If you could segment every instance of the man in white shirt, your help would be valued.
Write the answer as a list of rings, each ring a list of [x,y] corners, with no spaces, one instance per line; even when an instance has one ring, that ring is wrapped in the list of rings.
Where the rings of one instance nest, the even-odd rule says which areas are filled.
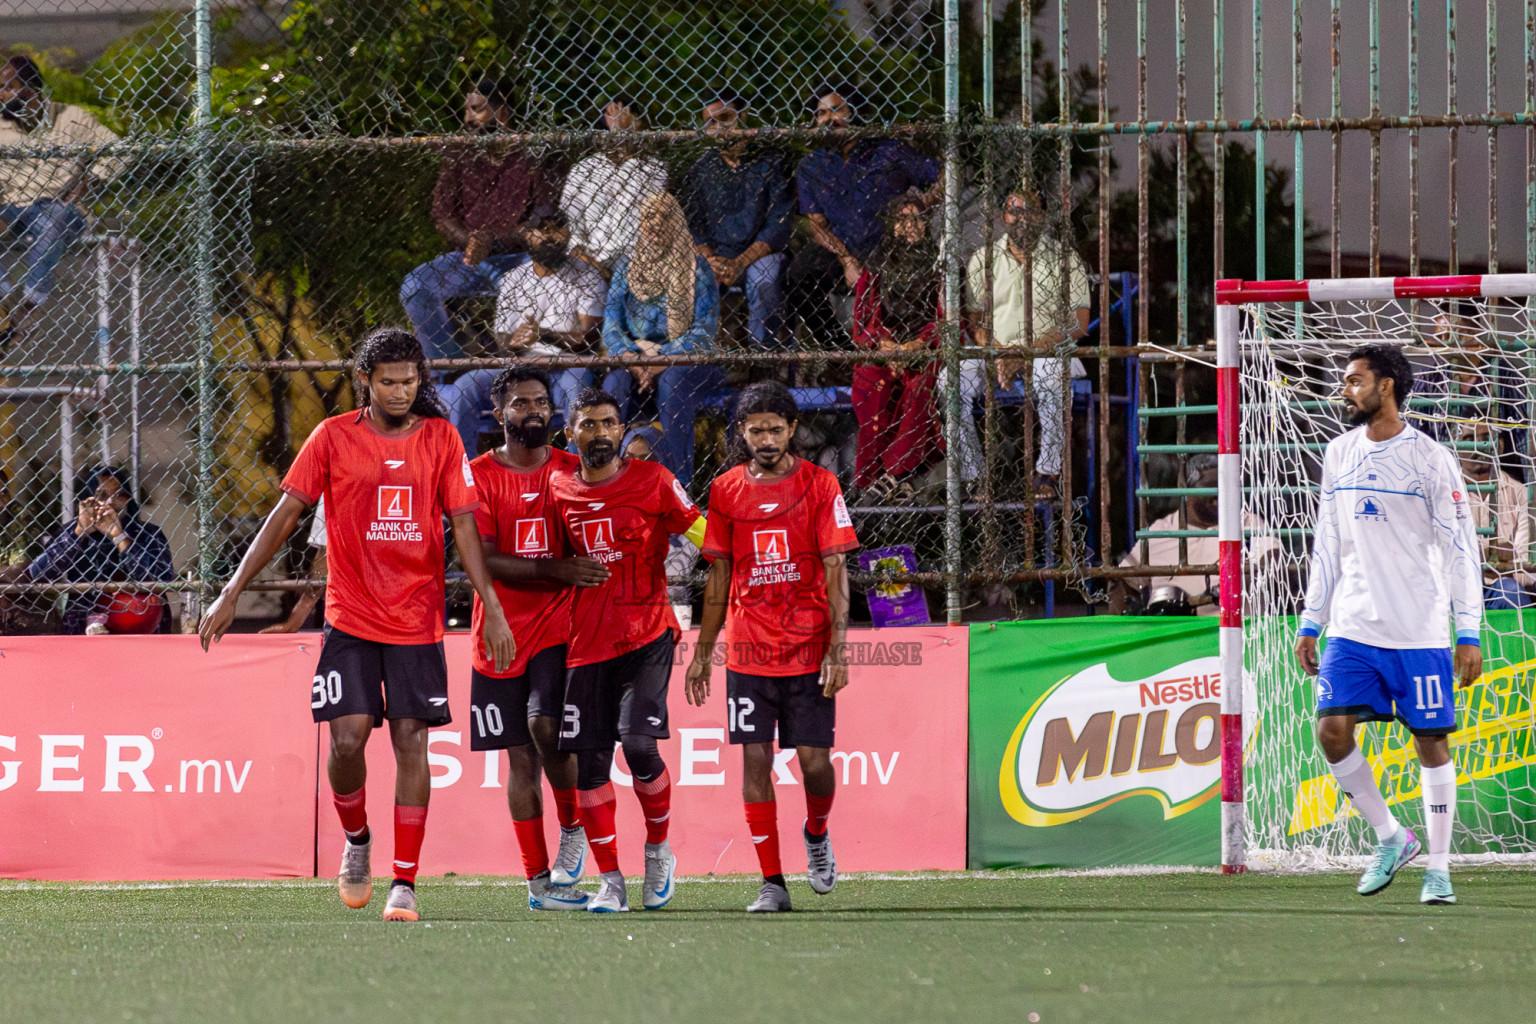
[[[1485,562],[1525,563],[1529,560],[1530,524],[1526,487],[1496,465],[1495,453],[1487,449],[1463,449],[1458,452],[1462,470],[1469,484],[1468,493],[1474,527],[1478,530],[1493,529],[1493,535],[1478,534]],[[1529,591],[1536,581],[1525,569],[1501,570],[1485,564],[1483,572],[1485,610],[1505,610],[1529,607],[1533,602]],[[1461,426],[1458,436],[1461,441],[1488,443],[1492,435],[1487,423],[1468,423]],[[1478,491],[1476,485],[1496,484],[1492,492]]]
[[[1482,560],[1460,467],[1452,452],[1402,420],[1398,411],[1413,387],[1413,372],[1399,347],[1372,343],[1350,353],[1344,376],[1342,399],[1355,428],[1330,442],[1326,450],[1308,586],[1295,652],[1304,672],[1318,677],[1318,740],[1340,789],[1375,831],[1378,841],[1373,859],[1356,887],[1361,896],[1381,892],[1421,849],[1416,834],[1396,820],[1354,738],[1356,722],[1398,719],[1412,732],[1420,763],[1429,860],[1420,898],[1426,904],[1455,903],[1447,866],[1455,812],[1457,768],[1451,759],[1448,736],[1456,730],[1455,686],[1469,686],[1481,675]],[[1329,638],[1319,664],[1317,642],[1325,628]],[[1456,648],[1452,666],[1450,623],[1454,616]]]
[[[572,253],[602,269],[606,277],[617,257],[627,251],[638,231],[640,203],[649,195],[666,190],[667,178],[664,166],[655,158],[641,156],[632,144],[618,144],[578,162],[568,174],[559,203],[569,220]],[[603,110],[603,124],[609,132],[618,133],[642,130],[645,126],[644,111],[634,99],[621,94],[608,101]]]
[[[531,260],[506,272],[500,280],[494,326],[499,347],[505,353],[525,360],[590,352],[602,322],[607,286],[600,273],[589,264],[569,256],[571,234],[564,212],[545,203],[533,209],[524,224]],[[491,385],[499,370],[479,369],[466,372],[453,382],[438,387],[450,421],[461,434],[467,452],[477,452],[479,433],[499,429],[491,415]],[[565,409],[570,398],[595,381],[595,371],[581,367],[552,371],[554,409]]]
[[[83,156],[12,157],[0,161],[0,348],[19,335],[29,322],[32,313],[46,302],[53,285],[55,269],[66,247],[83,233],[87,222],[82,206],[91,188],[109,181],[121,167],[119,159]],[[27,56],[13,56],[0,66],[0,146],[60,147],[109,144],[118,138],[81,107],[49,101],[39,67]],[[7,248],[20,248],[26,271],[19,290],[12,285],[4,259]]]
[[[1047,231],[1048,221],[1039,195],[1027,185],[1006,197],[1002,212],[1003,234],[990,249],[980,249],[968,260],[966,314],[978,344],[1024,351],[1024,356],[997,359],[995,376],[999,389],[1013,389],[1023,372],[1027,358],[1033,354],[1031,386],[1039,427],[1033,498],[1039,501],[1060,500],[1059,484],[1066,448],[1065,417],[1070,378],[1087,376],[1081,360],[1056,356],[1055,351],[1084,337],[1090,322],[1091,288],[1086,267],[1078,254]],[[985,462],[972,411],[985,384],[986,364],[976,359],[961,362],[962,415],[959,450],[962,478],[969,483],[979,477]],[[937,387],[942,395],[948,387],[947,373],[941,370]],[[1025,288],[1031,295],[1026,312]],[[986,279],[991,270],[990,298]],[[1025,258],[1031,266],[1026,279]]]

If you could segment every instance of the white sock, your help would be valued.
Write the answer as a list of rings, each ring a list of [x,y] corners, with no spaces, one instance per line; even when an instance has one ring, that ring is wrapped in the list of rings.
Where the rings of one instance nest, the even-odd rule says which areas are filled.
[[[1329,767],[1339,786],[1354,808],[1362,815],[1375,831],[1379,841],[1386,841],[1396,834],[1399,826],[1380,791],[1369,764],[1357,747],[1339,763],[1329,763]]]
[[[1457,793],[1456,781],[1457,771],[1453,761],[1437,767],[1421,767],[1421,777],[1427,835],[1429,870],[1448,870],[1451,835],[1455,818]]]

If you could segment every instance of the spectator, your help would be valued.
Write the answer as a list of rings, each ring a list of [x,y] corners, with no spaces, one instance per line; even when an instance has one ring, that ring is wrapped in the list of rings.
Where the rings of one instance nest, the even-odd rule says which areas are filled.
[[[1485,449],[1459,449],[1458,454],[1468,487],[1468,497],[1474,523],[1479,530],[1493,528],[1493,535],[1479,534],[1485,561],[1522,565],[1529,561],[1530,527],[1526,488],[1498,466],[1493,452]],[[1533,603],[1530,591],[1536,579],[1523,568],[1501,570],[1484,566],[1484,607],[1488,610],[1503,610],[1530,607]],[[1488,423],[1463,423],[1457,435],[1462,442],[1489,442],[1492,436]],[[1496,484],[1492,492],[1479,491],[1477,485]]]
[[[712,352],[718,327],[718,287],[708,263],[696,255],[681,206],[671,193],[650,194],[640,205],[640,223],[631,254],[617,260],[608,292],[602,342],[607,353],[632,363],[643,356]],[[653,455],[687,486],[693,470],[695,412],[703,400],[723,383],[719,368],[707,365],[633,366],[617,368],[606,377],[604,389],[624,404],[624,418],[634,420],[638,394],[654,390],[662,431]]]
[[[121,161],[96,157],[43,156],[0,159],[0,349],[20,335],[28,326],[35,311],[45,303],[54,283],[54,271],[66,247],[80,236],[86,227],[85,205],[93,189],[110,181],[120,168]],[[49,101],[40,69],[29,57],[13,56],[0,66],[0,147],[106,146],[118,137],[100,124],[94,116],[82,107]],[[19,249],[26,268],[19,290],[12,285],[4,257],[7,249]]]
[[[602,322],[607,286],[600,273],[586,262],[569,258],[570,233],[565,214],[552,204],[540,204],[529,215],[524,225],[531,260],[508,271],[501,279],[495,317],[496,340],[502,352],[522,358],[583,354],[593,349]],[[496,425],[489,417],[491,402],[490,387],[498,372],[494,369],[469,370],[452,383],[441,386],[438,393],[471,458],[478,450],[479,433]],[[574,366],[553,373],[553,407],[562,410],[581,389],[594,383],[595,371]]]
[[[1123,608],[1125,589],[1149,592],[1163,586],[1176,586],[1184,591],[1198,614],[1219,614],[1219,578],[1214,575],[1158,577],[1124,581],[1111,593],[1111,609],[1118,612]],[[1211,565],[1219,562],[1219,540],[1215,533],[1218,526],[1218,498],[1214,495],[1187,497],[1185,522],[1190,531],[1211,531],[1210,535],[1185,539],[1187,557],[1182,565]],[[1141,543],[1135,543],[1119,564],[1123,567],[1180,565],[1180,540],[1175,537],[1154,537],[1147,540],[1147,562],[1141,562]],[[1218,485],[1217,458],[1213,455],[1198,455],[1187,460],[1185,478],[1187,487],[1214,490]],[[1261,535],[1247,539],[1247,558],[1252,565],[1261,559],[1278,556],[1283,550],[1275,536]],[[1148,532],[1172,532],[1180,530],[1179,514],[1176,510],[1149,524]],[[1249,532],[1264,524],[1245,513],[1242,527]]]
[[[789,241],[793,193],[783,154],[755,146],[740,135],[749,106],[734,90],[722,90],[704,105],[704,133],[731,141],[697,160],[685,176],[681,198],[688,217],[697,254],[707,260],[721,289],[742,284],[748,304],[748,331],[753,347],[761,351],[776,348],[780,332],[784,251]]]
[[[870,504],[909,504],[917,498],[911,479],[926,463],[935,448],[934,365],[926,359],[914,366],[898,363],[860,365],[853,371],[852,400],[859,427],[854,476],[860,502]],[[936,319],[940,312],[938,248],[930,236],[921,198],[914,195],[893,200],[887,215],[890,225],[886,238],[872,254],[855,287],[853,338],[859,347],[882,353],[918,352],[935,347],[937,339]]]
[[[1062,345],[1085,336],[1090,320],[1091,288],[1084,263],[1073,249],[1048,233],[1046,217],[1038,194],[1028,185],[1006,197],[1003,209],[1003,234],[990,249],[978,250],[968,263],[968,320],[979,345],[1034,350],[1032,392],[1040,425],[1034,481],[1034,501],[1058,501],[1066,438],[1064,420],[1068,391],[1067,375],[1081,379],[1087,374],[1080,360],[1063,358],[1054,354]],[[982,361],[966,360],[961,365],[962,420],[959,431],[962,478],[970,483],[978,479],[985,464],[972,410],[981,395],[986,372]],[[1025,367],[1025,358],[998,358],[995,376],[999,389],[1011,390]],[[947,374],[940,372],[939,392],[947,392]],[[989,269],[992,280],[989,304],[986,279]],[[1030,308],[1026,317],[1026,289],[1030,295]],[[1026,281],[1025,260],[1031,263]]]
[[[27,574],[33,581],[72,583],[138,581],[170,582],[176,578],[167,539],[159,527],[139,519],[139,505],[130,492],[130,478],[120,469],[103,466],[87,471],[76,480],[77,516],[61,524],[49,537],[41,554],[27,566]],[[86,634],[88,618],[105,611],[112,598],[103,592],[92,591],[70,596],[64,619],[65,633]],[[168,632],[169,616],[164,613],[164,598],[157,596],[151,599],[162,606],[159,631]]]
[[[638,146],[624,134],[645,128],[644,109],[630,96],[619,94],[603,107],[602,126],[622,137],[605,151],[579,161],[568,175],[559,204],[570,220],[572,253],[599,268],[608,276],[617,260],[633,244],[638,227],[640,202],[647,196],[667,189],[666,169],[658,159],[640,156]]]
[[[428,360],[463,357],[446,303],[450,299],[487,292],[495,287],[502,274],[525,259],[524,217],[538,204],[553,202],[556,188],[538,161],[518,149],[498,155],[475,146],[452,150],[444,160],[432,196],[432,217],[437,230],[453,250],[415,268],[405,279],[399,296]],[[512,84],[485,78],[464,99],[464,122],[466,135],[481,136],[509,129],[512,119]]]
[[[655,451],[658,446],[662,432],[656,427],[648,425],[632,426],[625,432],[620,447],[622,456],[647,461],[653,461]]]
[[[327,548],[328,542],[324,501],[323,495],[315,504],[308,540],[308,545],[316,549],[309,575],[310,579],[323,582],[327,575]],[[284,621],[261,629],[260,633],[267,634],[296,632],[302,628],[322,596],[323,589],[308,589],[300,592],[290,613]]]
[[[881,241],[883,232],[882,215],[890,201],[914,188],[929,188],[922,198],[926,209],[938,199],[941,189],[941,163],[918,153],[905,143],[889,139],[849,139],[813,150],[798,166],[799,212],[807,217],[812,240],[795,255],[786,272],[786,300],[790,317],[800,319],[813,336],[827,341],[841,333],[827,299],[832,292],[854,287],[864,269],[863,262]],[[820,87],[810,101],[818,128],[847,129],[859,123],[864,101],[855,88],[846,85]]]

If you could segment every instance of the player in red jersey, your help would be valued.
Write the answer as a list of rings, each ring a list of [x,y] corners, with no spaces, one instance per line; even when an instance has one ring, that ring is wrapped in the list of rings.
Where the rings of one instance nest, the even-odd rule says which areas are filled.
[[[578,781],[585,832],[603,879],[598,893],[587,906],[593,912],[628,911],[628,900],[617,854],[614,793],[610,777],[615,742],[621,742],[646,821],[644,908],[659,909],[673,897],[675,861],[667,842],[672,782],[655,742],[668,736],[667,692],[679,627],[668,600],[665,567],[670,533],[684,533],[700,521],[700,513],[673,475],[661,464],[619,457],[618,447],[624,432],[616,399],[604,392],[588,387],[571,402],[565,429],[582,462],[577,472],[555,475],[550,489],[573,549],[607,566],[612,574],[602,585],[575,591],[561,748],[579,753]]]
[[[305,508],[324,496],[327,515],[329,574],[325,632],[310,701],[315,722],[330,722],[329,782],[347,840],[337,886],[347,906],[364,907],[372,896],[371,839],[365,809],[365,745],[373,729],[388,719],[396,758],[394,879],[383,915],[386,920],[417,921],[416,878],[430,790],[428,727],[449,723],[446,665],[442,645],[445,586],[442,517],[448,515],[465,571],[487,609],[486,649],[494,664],[504,670],[517,650],[486,566],[474,515],[479,500],[460,438],[446,420],[431,385],[420,345],[410,332],[385,327],[363,339],[355,361],[359,410],[326,419],[313,431],[282,483],[284,494],[199,627],[204,650],[230,629],[241,592],[283,546]]]
[[[500,670],[480,650],[486,619],[485,605],[476,599],[473,612],[474,661],[471,685],[471,750],[507,750],[509,772],[507,798],[528,881],[531,910],[583,910],[590,897],[572,887],[584,872],[585,844],[578,809],[576,756],[558,749],[559,721],[563,714],[567,650],[571,628],[572,587],[594,587],[608,578],[610,571],[594,559],[569,556],[561,523],[550,498],[549,481],[556,472],[574,472],[580,461],[573,455],[549,446],[549,423],[552,413],[551,380],[545,371],[529,364],[512,364],[495,377],[490,389],[496,419],[503,426],[504,444],[471,462],[482,505],[475,515],[487,554],[487,565],[519,649],[512,664]],[[554,793],[561,830],[560,848],[551,866],[543,826],[543,804],[539,770],[541,761]]]
[[[701,707],[709,693],[717,639],[727,618],[731,627],[725,649],[729,738],[743,748],[745,813],[765,881],[749,912],[790,911],[791,903],[781,868],[772,772],[774,727],[781,749],[796,748],[806,791],[807,814],[803,830],[811,888],[820,895],[830,891],[838,878],[826,823],[836,787],[830,751],[834,741],[835,695],[847,685],[846,642],[849,596],[845,554],[859,546],[838,482],[831,473],[790,453],[799,411],[788,389],[774,382],[762,382],[746,388],[738,398],[735,420],[742,463],[718,476],[711,485],[708,526],[701,553],[713,563],[705,594],[699,642],[687,671],[687,697]]]

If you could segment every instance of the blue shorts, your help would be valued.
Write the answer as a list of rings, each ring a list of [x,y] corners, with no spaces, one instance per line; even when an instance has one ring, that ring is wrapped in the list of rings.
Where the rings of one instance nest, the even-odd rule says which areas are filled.
[[[1376,647],[1342,638],[1329,638],[1324,648],[1318,675],[1317,717],[1352,715],[1363,721],[1399,720],[1415,735],[1446,735],[1456,730],[1455,672],[1449,649],[1392,649]]]

